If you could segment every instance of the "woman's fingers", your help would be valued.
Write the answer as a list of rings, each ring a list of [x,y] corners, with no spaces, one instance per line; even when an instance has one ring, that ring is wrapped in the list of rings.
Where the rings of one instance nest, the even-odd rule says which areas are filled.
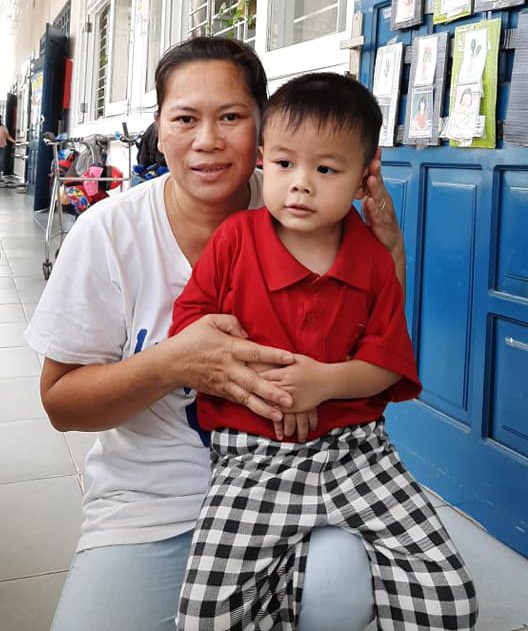
[[[226,383],[224,388],[225,396],[234,402],[246,407],[256,414],[273,422],[276,427],[282,427],[282,423],[283,413],[265,400],[247,391],[236,383],[231,381]]]

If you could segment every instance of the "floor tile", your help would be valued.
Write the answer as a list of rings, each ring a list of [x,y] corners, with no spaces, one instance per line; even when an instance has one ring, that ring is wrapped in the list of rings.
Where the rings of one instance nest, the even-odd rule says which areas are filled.
[[[0,484],[33,480],[58,476],[72,475],[77,473],[63,434],[53,429],[50,423],[44,419],[23,421],[16,421],[8,423],[0,423],[0,460],[2,464],[0,470]]]
[[[84,463],[86,455],[93,445],[97,437],[97,433],[93,432],[66,432],[64,435],[71,451],[77,469],[80,473],[84,473]]]
[[[68,572],[60,572],[36,577],[0,582],[0,608],[2,624],[2,631],[49,631],[57,603]]]
[[[5,276],[7,277],[0,277],[0,289],[11,289],[16,288],[14,282],[12,278]]]
[[[26,302],[22,303],[23,309],[26,316],[28,323],[31,319],[38,303],[36,302],[31,302],[25,303]]]
[[[0,323],[6,323],[25,322],[25,313],[23,308],[21,304],[8,304],[4,305],[0,305]]]
[[[13,278],[22,303],[33,303],[38,301],[46,284],[46,282],[43,276],[39,278],[31,277],[19,276]]]
[[[46,573],[65,570],[69,567],[80,531],[81,513],[81,495],[76,476],[70,476],[0,485],[0,501],[3,517],[0,521],[0,580],[28,577]]]
[[[429,489],[427,487],[423,487],[424,490],[432,505],[436,508],[440,506],[442,506],[446,504],[445,500],[444,500]]]
[[[0,278],[5,277],[10,277],[12,276],[12,272],[11,268],[7,265],[0,265]]]
[[[0,348],[0,379],[20,377],[36,376],[40,375],[41,367],[36,354],[28,348],[12,348],[6,349]]]
[[[0,422],[44,418],[46,417],[46,413],[41,403],[39,388],[39,377],[30,377],[24,378],[0,379],[0,400],[2,403],[0,407]]]
[[[20,302],[20,297],[15,287],[4,289],[0,289],[0,304],[15,304]]]
[[[449,506],[438,507],[438,513],[464,559],[475,584],[480,608],[480,614],[477,626],[478,631],[509,631],[519,628],[528,623],[528,560],[496,540],[479,527]]]
[[[6,323],[0,323],[0,348],[22,347],[27,345],[22,335],[27,325],[25,321],[24,322]]]

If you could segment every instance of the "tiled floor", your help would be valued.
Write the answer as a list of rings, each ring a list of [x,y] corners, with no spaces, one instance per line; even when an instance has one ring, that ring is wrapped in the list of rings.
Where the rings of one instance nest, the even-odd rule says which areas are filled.
[[[21,334],[45,283],[42,272],[44,233],[34,220],[29,198],[12,190],[0,189],[0,605],[0,631],[47,631],[72,555],[79,530],[82,473],[84,457],[93,439],[89,434],[72,433],[60,434],[50,427],[39,399],[38,386],[40,358],[24,344]],[[476,582],[481,608],[478,631],[512,631],[528,624],[528,561],[492,538],[480,528],[434,496],[439,513],[464,557]]]

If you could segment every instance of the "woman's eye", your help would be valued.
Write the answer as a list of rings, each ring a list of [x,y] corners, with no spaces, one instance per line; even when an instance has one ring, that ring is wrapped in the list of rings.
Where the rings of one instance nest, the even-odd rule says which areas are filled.
[[[191,124],[194,120],[195,119],[191,116],[187,115],[183,115],[175,117],[175,121],[182,124],[187,125]]]
[[[322,165],[321,165],[317,167],[317,171],[320,173],[325,174],[331,174],[336,173],[336,170],[328,166]]]
[[[239,114],[233,112],[231,113],[227,113],[223,116],[224,120],[226,120],[229,122],[233,122],[239,119],[240,118]]]

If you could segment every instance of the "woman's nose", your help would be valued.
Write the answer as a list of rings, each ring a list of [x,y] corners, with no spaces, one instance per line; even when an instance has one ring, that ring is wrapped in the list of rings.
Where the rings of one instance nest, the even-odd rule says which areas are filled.
[[[197,128],[193,144],[195,150],[210,151],[219,148],[223,145],[223,140],[216,125],[212,122],[203,121]]]

